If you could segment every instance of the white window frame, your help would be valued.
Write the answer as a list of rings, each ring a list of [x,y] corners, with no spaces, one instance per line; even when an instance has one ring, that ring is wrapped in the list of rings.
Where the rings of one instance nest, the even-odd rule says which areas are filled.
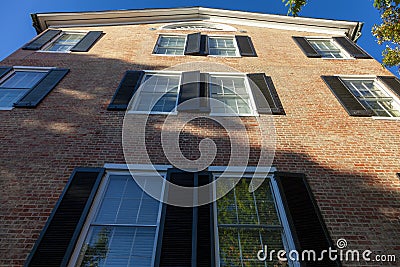
[[[212,174],[214,180],[219,178],[221,179],[232,178],[237,179],[241,178],[254,179],[262,179],[269,180],[273,198],[276,210],[282,229],[282,241],[284,250],[288,252],[296,249],[295,243],[291,232],[289,223],[286,214],[283,202],[279,192],[279,188],[276,180],[273,175],[269,172],[275,171],[275,168],[268,169],[266,173],[262,174],[258,173],[256,177],[253,177],[254,171],[250,168],[246,168],[246,172],[241,175],[234,172],[230,174],[228,173],[220,167],[210,167],[208,171],[213,171],[210,169],[216,169]],[[220,267],[219,248],[218,221],[217,201],[213,201],[213,210],[215,246],[215,266]],[[293,261],[288,258],[288,265],[291,267],[300,267],[300,263],[297,261]],[[218,177],[222,174],[218,172],[220,170],[221,172],[225,171],[224,177]],[[214,187],[213,194],[215,200],[216,197],[216,191]],[[254,254],[256,257],[258,251],[255,251]]]
[[[316,37],[308,36],[304,38],[306,38],[308,42],[313,41],[330,41],[340,52],[343,56],[342,58],[333,58],[325,57],[321,54],[320,53],[320,51],[316,50],[319,54],[320,54],[322,59],[331,60],[349,60],[356,59],[350,55],[345,49],[332,38],[330,37],[324,37],[318,36]],[[315,49],[311,44],[311,43],[309,44]]]
[[[159,30],[170,30],[185,31],[183,30],[194,31],[232,31],[236,32],[238,30],[237,29],[229,25],[218,23],[211,22],[207,21],[192,21],[187,22],[184,22],[172,23],[164,25],[159,28]],[[205,27],[204,29],[196,27],[194,28],[189,28],[191,27],[185,28],[172,28],[174,27],[182,25],[191,25],[189,24],[196,25],[204,25]],[[213,26],[214,26],[219,29],[215,29],[207,28],[208,25]]]
[[[177,56],[182,57],[180,56],[185,56],[184,52],[185,52],[186,43],[187,39],[187,35],[183,34],[159,34],[158,37],[156,44],[153,50],[152,54],[158,56]],[[184,41],[183,52],[181,55],[165,54],[161,54],[157,53],[159,47],[160,41],[161,43],[161,38],[163,38],[164,37],[184,37],[185,39]]]
[[[347,80],[358,80],[362,81],[371,80],[373,81],[375,86],[382,91],[390,96],[396,104],[400,106],[400,100],[398,96],[393,93],[390,89],[377,78],[377,76],[367,75],[338,75],[338,77],[344,81]],[[400,115],[399,117],[385,116],[377,116],[376,115],[372,116],[373,119],[384,120],[400,120]],[[344,84],[357,100],[359,99],[353,94],[351,89],[349,88],[348,88],[346,84]],[[366,107],[367,109],[373,111],[367,107]],[[400,112],[400,108],[398,111]]]
[[[250,113],[241,114],[233,113],[216,113],[212,112],[212,107],[211,109],[210,116],[231,116],[250,117],[259,116],[258,112],[257,111],[250,85],[249,80],[249,79],[246,74],[242,73],[230,73],[210,72],[209,75],[209,82],[211,85],[211,76],[227,77],[231,76],[242,77],[244,80],[246,91],[249,97],[249,106],[252,112]],[[212,98],[212,97],[211,87],[209,93],[210,93],[209,97]]]
[[[163,75],[179,75],[179,81],[176,100],[175,104],[175,108],[170,112],[148,111],[141,111],[133,110],[138,104],[139,98],[137,94],[141,92],[136,92],[132,103],[128,108],[128,114],[139,114],[170,115],[176,115],[177,113],[177,108],[179,99],[179,95],[181,88],[182,72],[174,71],[144,71],[144,74],[140,82],[140,84],[139,89],[141,85],[142,86],[145,81],[146,75],[152,75],[156,74]]]
[[[74,267],[78,262],[80,255],[81,250],[89,233],[90,227],[96,216],[100,208],[101,203],[104,197],[111,176],[132,176],[131,172],[127,171],[127,166],[122,164],[109,164],[110,170],[107,170],[105,175],[102,179],[89,213],[84,224],[72,255],[68,263],[68,267]],[[159,236],[161,216],[162,216],[163,203],[159,201],[159,205],[157,217],[157,221],[153,247],[152,261],[151,266],[154,266],[156,258],[157,246]],[[160,169],[159,173],[164,177],[164,181],[163,186],[161,192],[161,196],[164,196],[165,190],[165,181],[166,171]],[[147,170],[140,171],[136,174],[146,176]]]
[[[207,35],[207,41],[208,51],[210,51],[210,44],[209,39],[212,38],[219,39],[217,38],[225,39],[232,38],[235,50],[235,55],[233,56],[214,55],[207,54],[209,55],[206,56],[213,57],[232,58],[239,58],[241,57],[240,53],[236,39],[234,35]]]
[[[33,67],[27,66],[13,66],[13,69],[6,74],[5,76],[0,79],[0,84],[1,84],[9,79],[15,72],[19,71],[23,71],[30,72],[30,71],[35,72],[43,72],[47,74],[42,78],[46,77],[46,76],[49,71],[50,70],[54,68],[52,67],[37,67],[31,66]],[[26,94],[22,95],[17,101],[21,99],[41,81],[40,79],[37,83],[30,88],[24,90],[27,90]],[[0,105],[0,111],[3,110],[11,110],[15,108],[13,107],[1,107]],[[20,89],[16,89],[14,90],[18,90]],[[14,88],[9,88],[12,89]]]
[[[65,34],[83,34],[84,36],[77,42],[79,42],[85,37],[88,32],[89,31],[62,31],[61,33],[56,36],[48,42],[39,50],[37,52],[47,53],[51,53],[62,54],[71,53],[71,51],[70,50],[64,51],[53,51],[45,50],[54,44],[60,38]]]

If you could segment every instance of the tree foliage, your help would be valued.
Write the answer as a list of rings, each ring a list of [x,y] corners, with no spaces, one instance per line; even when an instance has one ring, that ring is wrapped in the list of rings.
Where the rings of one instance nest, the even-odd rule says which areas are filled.
[[[387,46],[382,52],[383,60],[383,65],[389,67],[400,66],[400,0],[374,0],[374,7],[380,12],[382,21],[379,25],[375,24],[372,29],[372,33],[377,39],[378,44]],[[282,0],[288,8],[288,13],[296,17],[303,7],[307,4],[307,0]]]

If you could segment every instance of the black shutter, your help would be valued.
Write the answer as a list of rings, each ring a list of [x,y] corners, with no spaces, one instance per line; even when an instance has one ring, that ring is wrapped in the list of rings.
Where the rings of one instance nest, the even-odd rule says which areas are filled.
[[[304,174],[286,173],[275,173],[275,177],[278,184],[279,189],[291,230],[296,246],[297,251],[312,250],[316,252],[318,258],[323,250],[328,250],[330,246],[334,250],[333,244],[325,224],[323,220],[310,188],[307,182]],[[327,267],[342,266],[339,261],[332,261],[326,256],[323,261],[306,261],[306,266],[316,266]]]
[[[397,173],[398,178],[400,179],[400,173]]]
[[[205,56],[209,54],[208,40],[208,36],[206,35],[201,35],[200,46],[200,55],[201,55]]]
[[[305,37],[296,37],[294,36],[292,37],[297,44],[301,49],[307,57],[312,58],[320,58],[321,56],[312,46]]]
[[[378,76],[378,79],[381,81],[388,87],[400,98],[400,83],[399,79],[393,76]]]
[[[373,112],[370,110],[365,108],[343,83],[339,77],[335,76],[321,76],[330,89],[348,113],[351,116],[368,117],[373,116]]]
[[[194,33],[192,34],[188,34],[187,36],[185,49],[184,54],[187,55],[197,55],[201,54],[201,33]]]
[[[354,58],[367,59],[371,59],[372,57],[370,56],[362,49],[356,44],[346,37],[333,37],[334,40]]]
[[[25,108],[33,108],[37,106],[64,77],[69,71],[69,69],[51,69],[45,77],[23,97],[19,101],[14,104],[14,107]]]
[[[126,71],[126,72],[117,89],[107,109],[110,110],[126,110],[131,99],[134,95],[137,90],[140,86],[142,78],[144,75],[144,71]]]
[[[37,266],[44,266],[53,267],[66,266],[70,258],[80,233],[89,211],[102,177],[104,174],[104,169],[100,168],[76,168],[72,174],[61,196],[49,218],[42,232],[25,264],[26,267]]]
[[[263,73],[255,73],[251,74],[247,74],[247,76],[250,80],[250,86],[257,109],[258,113],[263,114],[267,114],[284,115],[285,113],[282,105],[273,83],[271,77],[267,76]],[[269,106],[265,105],[268,103]]]
[[[0,79],[8,73],[13,69],[12,67],[4,66],[0,66]]]
[[[78,52],[87,52],[97,41],[102,35],[104,33],[101,31],[90,31],[69,51]]]
[[[46,31],[24,46],[23,45],[22,49],[29,50],[38,50],[40,49],[46,44],[62,32],[61,30],[48,30]]]
[[[192,71],[190,72],[183,72],[181,79],[181,85],[179,94],[178,105],[178,111],[195,112],[200,112],[200,100],[195,98],[200,98],[201,88],[201,79],[199,71]],[[190,104],[181,104],[190,99],[196,99],[195,100],[195,104],[193,100]]]
[[[241,56],[246,57],[257,57],[257,55],[254,47],[250,37],[248,36],[235,36],[235,37]]]

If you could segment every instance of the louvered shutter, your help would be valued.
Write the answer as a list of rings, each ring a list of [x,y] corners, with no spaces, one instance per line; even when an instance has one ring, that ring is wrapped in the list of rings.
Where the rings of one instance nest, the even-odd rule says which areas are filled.
[[[107,109],[110,110],[126,110],[131,99],[140,86],[144,73],[143,71],[126,71],[126,72],[117,89]]]
[[[12,67],[4,66],[0,66],[0,79],[8,73],[13,69]]]
[[[178,111],[195,112],[200,112],[200,101],[199,99],[201,91],[201,77],[199,71],[192,71],[190,72],[184,72],[182,73],[180,90],[179,94],[178,105]],[[183,102],[193,99],[188,105]]]
[[[306,56],[310,58],[321,58],[321,56],[312,46],[305,37],[297,37],[293,36],[292,38],[301,49]]]
[[[51,69],[45,77],[23,97],[19,101],[14,104],[14,107],[23,108],[33,108],[37,106],[57,85],[64,77],[69,71],[69,69]]]
[[[197,55],[201,53],[201,33],[194,33],[192,34],[188,34],[187,36],[185,49],[184,54],[187,55]]]
[[[101,31],[90,31],[69,51],[78,52],[87,52],[98,40],[102,35],[104,33]]]
[[[104,174],[104,169],[100,168],[76,168],[72,174],[61,196],[49,218],[41,234],[25,264],[26,267],[41,266],[53,267],[66,266],[71,256],[82,228],[90,209],[93,200],[100,183],[101,179]]]
[[[241,56],[246,57],[257,57],[257,55],[254,47],[250,37],[248,36],[235,36],[236,42],[238,46]]]
[[[371,59],[371,56],[370,56],[362,49],[356,44],[346,37],[333,37],[334,40],[344,49],[349,53],[352,57],[362,59]]]
[[[397,173],[398,178],[400,179],[400,173]]]
[[[312,193],[304,174],[286,173],[275,173],[275,177],[278,184],[279,189],[291,230],[293,238],[295,242],[297,251],[301,252],[305,250],[312,250],[316,252],[316,255],[322,255],[321,252],[330,248],[334,249],[333,244]],[[340,261],[332,261],[326,256],[323,261],[319,261],[303,262],[302,266],[329,267],[341,266]]]
[[[373,116],[373,112],[370,110],[365,108],[343,83],[339,77],[335,76],[322,76],[322,78],[339,101],[348,113],[351,116],[368,117]]]
[[[378,76],[378,79],[383,82],[386,86],[390,88],[391,92],[392,90],[400,99],[400,83],[399,79],[393,76]]]
[[[251,74],[247,74],[247,76],[250,80],[250,86],[257,109],[258,113],[263,114],[269,114],[284,115],[285,113],[282,105],[272,80],[271,77],[267,76],[263,73],[255,73]]]
[[[209,54],[208,40],[208,36],[206,35],[201,35],[200,44],[200,55],[201,55],[205,56]]]
[[[38,50],[40,49],[50,41],[62,32],[61,30],[48,30],[46,31],[24,46],[23,45],[22,49],[29,50]]]

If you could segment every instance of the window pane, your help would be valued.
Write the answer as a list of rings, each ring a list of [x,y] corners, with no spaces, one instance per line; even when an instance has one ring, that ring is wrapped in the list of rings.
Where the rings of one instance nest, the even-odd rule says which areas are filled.
[[[208,39],[209,53],[210,55],[227,56],[237,56],[236,49],[234,42],[233,37],[227,38],[209,37]]]
[[[30,89],[34,87],[47,73],[48,72],[32,71],[15,71],[8,79],[0,84],[0,88],[5,88],[9,89],[13,88],[20,89]]]
[[[28,90],[24,90],[6,89],[1,89],[0,87],[0,107],[7,108],[12,108],[14,103],[15,103],[28,92]]]
[[[47,51],[61,51],[65,52],[70,50],[73,47],[85,36],[85,34],[73,33],[63,33],[58,39],[45,49]]]
[[[332,41],[333,40],[313,40],[308,39],[308,40],[311,45],[322,57],[327,58],[343,58],[345,57],[341,51]]]
[[[184,53],[185,41],[185,37],[181,36],[161,36],[157,45],[156,52],[156,54],[175,55],[183,55]]]

